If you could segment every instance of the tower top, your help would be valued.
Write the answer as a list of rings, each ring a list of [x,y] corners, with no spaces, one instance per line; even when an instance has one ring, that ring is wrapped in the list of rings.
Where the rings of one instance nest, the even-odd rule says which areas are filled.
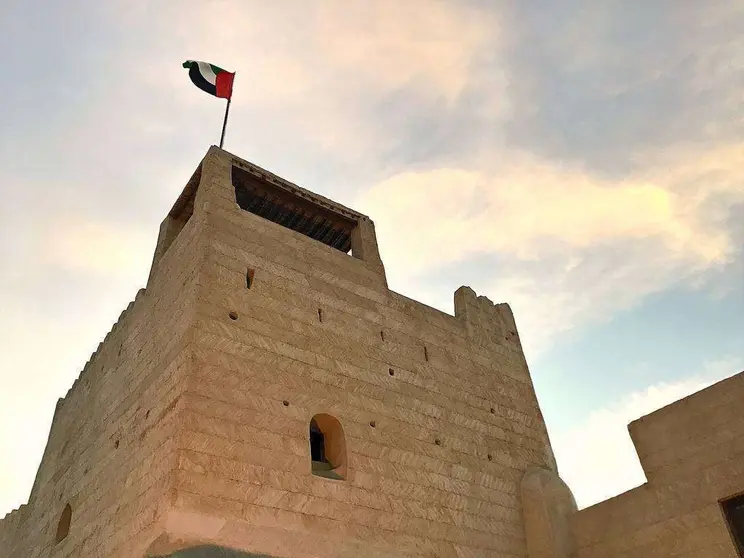
[[[235,210],[249,213],[293,231],[333,249],[335,253],[341,252],[353,257],[363,267],[372,272],[381,284],[387,286],[384,267],[380,257],[373,222],[366,216],[327,198],[303,188],[271,172],[216,146],[211,146],[162,224],[150,275],[150,280],[163,255],[193,215],[208,213],[207,205],[231,215]],[[225,224],[220,218],[213,222]]]
[[[369,218],[338,203],[301,187],[235,155],[224,152],[232,158],[232,178],[237,203],[242,209],[298,232],[348,254],[352,248],[352,232],[359,222]]]

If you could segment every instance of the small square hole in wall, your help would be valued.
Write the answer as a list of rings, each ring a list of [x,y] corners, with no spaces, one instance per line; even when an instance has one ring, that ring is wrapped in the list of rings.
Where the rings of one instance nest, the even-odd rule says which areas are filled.
[[[252,269],[248,269],[246,275],[246,287],[251,290],[254,280],[255,272],[256,271]]]

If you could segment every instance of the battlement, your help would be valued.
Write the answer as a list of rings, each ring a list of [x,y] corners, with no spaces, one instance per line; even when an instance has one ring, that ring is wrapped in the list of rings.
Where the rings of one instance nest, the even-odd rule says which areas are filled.
[[[24,504],[4,515],[4,517],[0,518],[0,549],[9,548],[11,543],[16,537],[23,524],[26,519],[27,504]]]
[[[469,335],[484,345],[503,347],[505,349],[522,353],[522,347],[513,313],[508,303],[493,303],[487,296],[478,296],[470,287],[464,286],[456,290],[454,299],[455,307],[455,317],[459,319],[464,323]],[[529,380],[529,372],[525,366],[521,371],[525,378]]]
[[[146,294],[146,289],[143,288],[138,291],[134,300],[132,300],[122,312],[114,323],[109,331],[104,337],[83,367],[80,373],[66,393],[64,397],[60,399],[58,405],[63,403],[74,391],[80,381],[86,377],[88,372],[97,361],[102,352],[102,348],[106,345],[119,329],[121,324],[125,321],[134,308],[136,303]]]

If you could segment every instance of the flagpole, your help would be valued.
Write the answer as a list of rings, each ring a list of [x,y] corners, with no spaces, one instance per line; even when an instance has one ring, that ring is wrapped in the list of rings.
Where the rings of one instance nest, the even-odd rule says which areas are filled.
[[[219,147],[220,147],[221,150],[223,147],[224,140],[226,129],[227,122],[229,113],[231,98],[228,98],[226,106],[226,109],[224,118]]]
[[[223,148],[224,140],[228,118],[231,101],[232,93],[232,89],[230,92],[230,96],[228,97],[226,107],[221,136],[219,147],[221,149]],[[234,81],[234,76],[233,79]]]

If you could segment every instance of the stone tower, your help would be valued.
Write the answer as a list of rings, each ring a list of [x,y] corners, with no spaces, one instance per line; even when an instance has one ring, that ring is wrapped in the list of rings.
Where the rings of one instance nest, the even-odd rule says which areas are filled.
[[[0,557],[39,557],[270,556],[280,558],[351,557],[568,557],[573,551],[564,523],[576,506],[559,477],[511,311],[463,286],[454,293],[454,317],[389,291],[372,220],[212,146],[162,224],[147,285],[121,315],[56,410],[48,441],[28,503],[0,521]]]

